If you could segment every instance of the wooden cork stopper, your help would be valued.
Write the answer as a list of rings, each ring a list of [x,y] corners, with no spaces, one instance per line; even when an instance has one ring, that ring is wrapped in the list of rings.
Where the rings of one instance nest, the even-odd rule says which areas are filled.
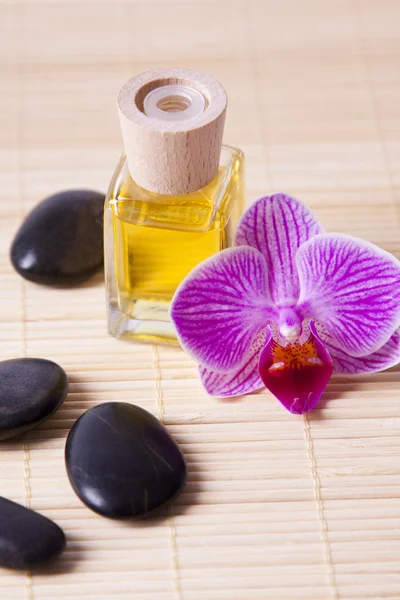
[[[178,68],[166,68],[145,72],[129,80],[121,89],[117,100],[121,128],[130,175],[140,186],[152,192],[171,195],[189,193],[201,189],[211,182],[218,173],[227,101],[227,96],[223,87],[213,78],[197,71]]]

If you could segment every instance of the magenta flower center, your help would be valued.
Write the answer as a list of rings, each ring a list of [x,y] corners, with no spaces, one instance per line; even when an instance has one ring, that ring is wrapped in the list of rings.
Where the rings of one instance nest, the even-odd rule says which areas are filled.
[[[272,339],[265,347],[260,357],[259,372],[261,378],[266,386],[291,413],[300,414],[307,412],[316,405],[332,374],[333,368],[331,359],[320,341],[312,334],[304,344],[294,343],[282,347]]]
[[[297,314],[295,308],[291,307],[280,307],[279,310],[279,331],[282,337],[286,338],[289,342],[293,342],[301,335],[302,329],[301,320]]]

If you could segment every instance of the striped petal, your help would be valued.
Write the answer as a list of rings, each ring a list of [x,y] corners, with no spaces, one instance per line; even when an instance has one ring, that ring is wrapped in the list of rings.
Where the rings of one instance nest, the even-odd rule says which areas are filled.
[[[262,330],[254,341],[250,349],[245,362],[240,368],[226,374],[219,373],[215,371],[211,371],[201,366],[199,368],[200,377],[203,385],[208,394],[218,397],[232,397],[244,395],[263,388],[264,384],[259,375],[258,368],[260,354],[266,342],[266,331]]]
[[[358,374],[378,372],[394,366],[400,363],[400,334],[397,330],[386,344],[375,352],[369,355],[361,357],[352,357],[345,352],[320,324],[316,323],[318,333],[328,350],[333,361],[334,373],[354,375]]]
[[[264,258],[257,250],[247,247],[239,247],[222,251],[203,262],[192,270],[179,286],[172,301],[171,310],[171,318],[175,326],[178,338],[183,348],[198,362],[206,368],[224,373],[239,369],[246,361],[254,339],[267,324],[277,318],[277,312],[270,299],[267,286],[267,267]]]
[[[296,259],[300,279],[301,293],[298,307],[298,312],[302,318],[310,317],[322,323],[338,348],[353,357],[361,357],[377,352],[391,337],[400,325],[400,262],[389,253],[365,241],[342,234],[324,234],[315,237],[307,242],[299,249]]]
[[[283,194],[276,194],[258,199],[244,214],[239,224],[235,237],[235,246],[247,245],[255,248],[262,253],[267,263],[269,288],[272,300],[276,304],[286,306],[296,304],[299,296],[299,281],[295,261],[295,255],[300,246],[315,235],[322,232],[322,228],[310,210],[296,199]]]

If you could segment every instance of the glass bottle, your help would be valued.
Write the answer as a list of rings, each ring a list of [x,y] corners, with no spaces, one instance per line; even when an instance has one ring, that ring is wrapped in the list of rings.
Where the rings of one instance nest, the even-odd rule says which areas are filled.
[[[112,179],[105,204],[105,259],[108,329],[112,335],[139,341],[178,343],[169,315],[170,302],[179,283],[198,263],[229,246],[243,207],[244,181],[244,156],[240,150],[221,144],[227,99],[225,91],[219,83],[204,74],[184,69],[161,69],[141,74],[128,81],[120,91],[118,105],[125,150]]]

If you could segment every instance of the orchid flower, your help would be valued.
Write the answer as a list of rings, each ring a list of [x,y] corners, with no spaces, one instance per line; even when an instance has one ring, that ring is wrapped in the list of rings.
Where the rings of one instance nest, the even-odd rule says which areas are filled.
[[[246,394],[266,386],[290,412],[300,414],[311,410],[318,402],[333,372],[348,375],[379,371],[397,364],[400,360],[400,263],[394,256],[372,244],[348,235],[324,232],[312,212],[296,199],[281,193],[257,200],[244,214],[237,228],[233,247],[220,252],[195,267],[181,283],[172,301],[171,316],[181,345],[200,365],[200,376],[207,393],[220,397],[231,397]]]

